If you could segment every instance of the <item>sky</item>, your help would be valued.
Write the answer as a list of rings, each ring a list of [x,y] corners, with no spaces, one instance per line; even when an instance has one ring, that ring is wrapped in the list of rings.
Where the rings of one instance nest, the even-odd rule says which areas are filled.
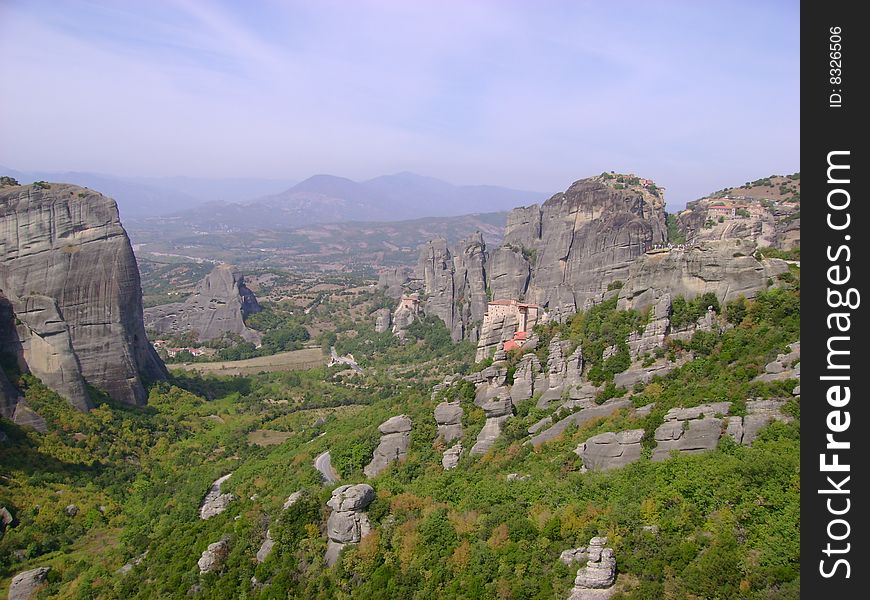
[[[634,1],[338,0],[221,2],[201,0],[97,1],[0,0],[0,164],[19,170],[89,171],[128,176],[258,177],[302,179],[320,172],[359,180],[407,170],[461,184],[494,184],[552,194],[584,177],[612,170],[652,178],[665,187],[669,207],[745,181],[799,170],[799,2],[776,1]]]

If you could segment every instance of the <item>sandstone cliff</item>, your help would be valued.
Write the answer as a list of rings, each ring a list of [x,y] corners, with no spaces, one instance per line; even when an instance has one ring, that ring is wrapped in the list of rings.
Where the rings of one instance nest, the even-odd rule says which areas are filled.
[[[167,304],[149,308],[144,311],[145,324],[148,329],[163,333],[173,334],[193,332],[201,342],[221,337],[228,333],[237,334],[247,341],[254,343],[260,343],[260,334],[246,327],[244,320],[248,316],[261,310],[254,294],[246,287],[243,276],[232,265],[222,264],[215,267],[197,287],[196,292],[183,302]]]
[[[146,338],[143,319],[139,273],[129,240],[120,222],[115,202],[94,191],[67,184],[24,185],[0,188],[0,287],[14,316],[13,327],[4,327],[3,349],[17,358],[20,367],[40,377],[46,384],[79,408],[87,409],[89,402],[84,386],[86,382],[106,392],[116,400],[130,404],[144,404],[147,395],[142,381],[166,378],[166,370]]]

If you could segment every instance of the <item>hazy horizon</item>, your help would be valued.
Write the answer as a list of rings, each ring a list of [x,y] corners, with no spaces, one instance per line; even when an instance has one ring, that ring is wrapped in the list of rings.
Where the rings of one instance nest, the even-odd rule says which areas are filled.
[[[359,181],[404,170],[462,185],[497,185],[552,195],[581,178],[612,170],[650,177],[665,187],[668,206],[677,207],[714,190],[776,173],[799,171],[799,15],[793,2],[708,4],[622,2],[607,4],[550,2],[533,6],[517,2],[435,3],[270,3],[243,11],[234,3],[175,0],[136,5],[121,3],[10,1],[0,4],[0,127],[4,133],[0,164],[21,171],[81,171],[123,177],[261,178],[301,180],[322,172]]]

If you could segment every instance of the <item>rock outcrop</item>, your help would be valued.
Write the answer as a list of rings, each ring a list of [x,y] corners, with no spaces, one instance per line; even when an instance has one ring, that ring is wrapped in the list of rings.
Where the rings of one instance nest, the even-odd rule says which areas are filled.
[[[363,511],[375,498],[374,490],[369,484],[342,485],[333,491],[331,499],[327,502],[327,506],[333,510],[327,521],[327,532],[328,540],[325,558],[327,565],[331,566],[336,563],[342,549],[348,544],[358,543],[362,538],[370,532],[371,527],[368,517]]]
[[[434,413],[434,417],[437,424],[438,436],[446,443],[461,439],[463,431],[462,428],[462,419],[464,412],[459,402],[442,402],[436,406]]]
[[[545,430],[532,437],[526,443],[538,446],[561,435],[569,425],[574,424],[580,426],[588,421],[596,418],[610,416],[618,410],[625,408],[630,408],[632,404],[631,400],[624,398],[607,400],[604,404],[584,408],[560,420]]]
[[[800,340],[789,345],[789,351],[785,354],[780,354],[772,361],[765,366],[765,372],[754,379],[756,381],[768,382],[773,381],[783,381],[789,379],[800,379]]]
[[[44,418],[33,410],[23,398],[18,400],[11,418],[13,422],[22,427],[31,428],[39,432],[44,433],[48,431],[48,427]]]
[[[727,418],[726,433],[732,437],[736,443],[744,445],[751,445],[762,428],[774,421],[787,423],[793,421],[792,417],[782,412],[787,401],[783,399],[769,399],[767,400],[752,400],[746,402],[746,416],[733,416]]]
[[[730,410],[730,402],[719,402],[706,404],[691,408],[675,408],[668,411],[664,418],[664,423],[657,428],[654,436],[657,443],[652,455],[652,461],[659,461],[666,460],[673,449],[683,453],[697,453],[715,449],[723,430],[724,417]]]
[[[147,396],[143,382],[167,378],[166,369],[147,340],[144,327],[139,273],[130,242],[120,222],[116,202],[91,190],[67,184],[44,184],[0,188],[0,288],[16,320],[11,330],[6,324],[0,349],[17,357],[23,371],[31,370],[50,387],[79,408],[90,407],[83,381],[104,391],[116,400],[128,404],[144,404]]]
[[[775,259],[758,260],[753,254],[757,248],[752,241],[737,239],[706,242],[644,255],[632,263],[619,294],[618,308],[641,308],[653,305],[664,294],[690,299],[708,292],[715,293],[720,302],[726,302],[741,296],[748,298],[754,297],[758,291],[766,288],[768,280],[788,270],[786,261]]]
[[[200,341],[205,341],[220,338],[227,334],[235,334],[250,342],[257,344],[260,342],[260,334],[245,325],[245,320],[248,316],[262,310],[254,295],[246,286],[243,275],[234,267],[225,263],[215,267],[200,283],[193,294],[183,302],[157,306],[144,310],[145,326],[161,334],[177,334],[193,332]]]
[[[439,317],[445,324],[455,342],[465,338],[477,340],[477,330],[472,324],[482,322],[487,302],[485,263],[486,259],[485,246],[481,233],[477,233],[459,242],[452,252],[445,239],[434,239],[422,247],[416,270],[416,277],[421,283],[421,290],[425,299],[424,314]]]
[[[9,589],[8,596],[8,600],[29,600],[34,593],[46,580],[47,576],[51,569],[50,567],[40,567],[17,574],[12,580]]]
[[[630,265],[652,245],[665,242],[666,236],[664,201],[658,192],[653,192],[639,185],[629,185],[607,177],[597,176],[575,182],[564,192],[554,195],[542,205],[517,209],[511,213],[503,245],[517,245],[533,258],[529,285],[525,295],[527,301],[545,306],[559,320],[583,307],[587,300],[596,300],[607,291],[607,286],[615,280],[627,280]]]
[[[607,537],[593,537],[590,541],[587,551],[587,562],[585,566],[579,569],[574,584],[569,600],[605,600],[611,597],[616,576],[616,562],[613,550],[606,547]]]
[[[663,346],[666,334],[670,331],[670,318],[672,306],[670,293],[663,293],[657,300],[649,320],[642,333],[631,332],[627,341],[632,358],[636,359],[642,355]]]
[[[373,314],[375,322],[375,331],[378,333],[383,333],[389,331],[392,325],[392,314],[389,308],[383,308],[375,311]]]
[[[486,416],[485,423],[470,451],[471,455],[481,455],[486,453],[494,444],[500,435],[504,422],[514,415],[514,407],[508,389],[503,387],[501,393],[494,398],[489,398],[480,402],[475,401],[483,410]]]
[[[401,296],[403,292],[403,288],[410,280],[410,270],[406,267],[396,267],[379,271],[377,287],[387,296],[398,300]]]
[[[380,425],[378,429],[382,435],[378,446],[375,450],[371,461],[364,469],[365,475],[370,478],[375,476],[387,467],[390,462],[404,460],[407,454],[412,426],[411,420],[406,414],[392,417]]]
[[[5,531],[8,527],[12,525],[14,520],[12,515],[10,511],[4,506],[0,508],[0,532]]]
[[[200,574],[203,574],[220,570],[223,566],[229,554],[229,545],[227,539],[223,539],[219,541],[208,545],[197,562]]]
[[[455,445],[445,451],[442,456],[442,466],[445,470],[449,470],[455,468],[459,462],[463,448],[461,442],[457,442]]]
[[[201,504],[199,513],[201,519],[206,520],[224,512],[228,506],[236,497],[232,494],[221,492],[221,484],[231,477],[231,473],[219,478],[213,482]]]
[[[542,377],[542,365],[536,355],[532,353],[527,353],[522,357],[515,370],[513,382],[510,393],[512,398],[515,403],[530,399],[544,381]]]
[[[582,459],[585,470],[608,470],[622,467],[640,459],[642,450],[641,441],[644,434],[643,428],[623,431],[618,433],[608,432],[591,437],[577,447],[574,452]]]
[[[275,545],[275,541],[271,535],[271,529],[267,529],[262,543],[256,554],[256,559],[258,563],[263,563],[271,553]]]

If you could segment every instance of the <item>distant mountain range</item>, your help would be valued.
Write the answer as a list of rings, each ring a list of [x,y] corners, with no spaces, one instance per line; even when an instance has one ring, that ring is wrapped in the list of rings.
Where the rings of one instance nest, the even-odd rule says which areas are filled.
[[[98,191],[116,200],[122,220],[163,215],[189,209],[211,202],[242,202],[282,191],[295,184],[295,180],[283,179],[166,177],[124,177],[90,172],[58,171],[20,171],[0,165],[0,175],[11,176],[23,184],[42,180],[52,182],[72,183]]]
[[[545,200],[545,194],[493,186],[458,186],[434,178],[408,173],[400,173],[359,182],[331,175],[315,175],[284,191],[245,202],[229,203],[209,203],[171,215],[172,219],[196,231],[243,231],[253,229],[293,229],[314,224],[360,221],[367,222],[384,222],[433,217],[445,217],[473,213],[499,212]]]
[[[285,179],[165,177],[125,177],[85,172],[19,171],[0,165],[0,175],[12,176],[23,184],[41,180],[76,184],[96,190],[116,200],[125,226],[141,219],[170,219],[175,227],[182,226],[194,231],[245,231],[253,229],[293,229],[314,224],[356,221],[382,222],[506,211],[518,206],[544,201],[548,196],[542,193],[485,185],[456,185],[434,178],[407,172],[383,176],[360,182],[332,175],[315,175],[299,183]]]

